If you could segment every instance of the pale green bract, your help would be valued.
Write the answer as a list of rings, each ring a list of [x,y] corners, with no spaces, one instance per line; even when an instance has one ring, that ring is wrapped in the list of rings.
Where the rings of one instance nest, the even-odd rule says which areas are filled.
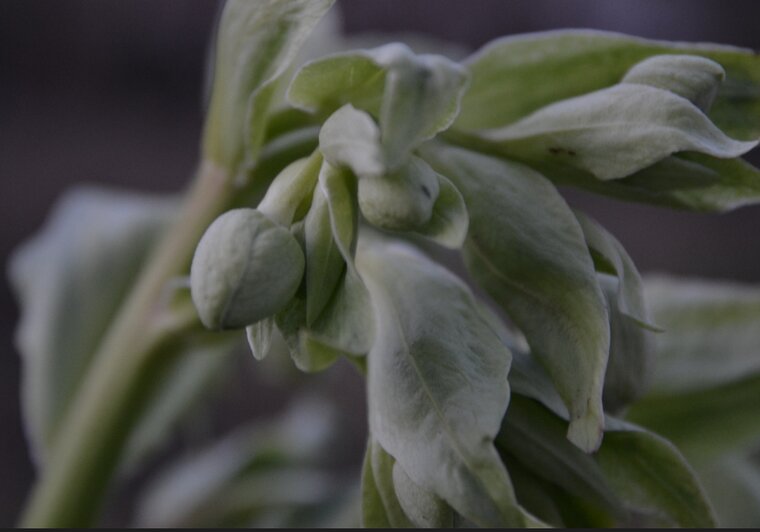
[[[465,259],[470,273],[523,331],[535,355],[541,359],[573,416],[568,435],[581,449],[590,451],[599,446],[603,428],[602,389],[609,347],[609,326],[606,308],[582,231],[571,210],[553,186],[539,174],[524,166],[444,145],[432,145],[422,153],[436,170],[453,181],[462,193],[470,214],[469,234],[465,248]]]

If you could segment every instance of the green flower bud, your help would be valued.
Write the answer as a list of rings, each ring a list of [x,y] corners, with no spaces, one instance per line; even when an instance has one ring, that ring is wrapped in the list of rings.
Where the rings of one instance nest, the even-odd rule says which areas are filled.
[[[301,282],[305,262],[303,252],[296,240],[287,229],[274,223],[256,209],[234,209],[223,214],[210,225],[199,243],[194,256],[191,269],[191,284],[192,298],[204,325],[211,329],[229,329],[245,327],[282,310],[293,297]]]
[[[427,223],[431,218],[434,205],[439,193],[439,182],[435,171],[421,159],[413,157],[410,162],[396,172],[379,177],[370,177],[360,178],[358,182],[358,200],[361,211],[367,220],[377,227],[390,230],[413,230]]]

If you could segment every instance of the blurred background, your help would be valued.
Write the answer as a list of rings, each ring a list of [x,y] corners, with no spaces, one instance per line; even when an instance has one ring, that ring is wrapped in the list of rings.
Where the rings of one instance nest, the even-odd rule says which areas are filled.
[[[0,258],[4,265],[11,250],[39,228],[54,201],[73,183],[86,182],[154,192],[179,192],[195,167],[202,121],[201,96],[207,45],[219,3],[210,1],[168,0],[161,1],[73,0],[58,3],[41,0],[2,0],[0,9]],[[600,0],[338,0],[346,33],[421,32],[474,49],[497,36],[559,28],[598,28],[658,39],[717,42],[760,49],[760,2],[749,0],[655,0],[607,2]],[[621,240],[643,272],[664,271],[686,275],[760,282],[760,206],[722,215],[699,215],[617,202],[570,191],[567,198],[596,217]],[[0,285],[0,508],[0,526],[13,525],[34,477],[19,417],[19,360],[11,339],[19,313],[5,280]],[[240,370],[214,408],[216,429],[223,430],[247,419],[276,411],[286,401],[287,391],[272,389],[258,376],[250,356],[240,355]],[[349,367],[339,366],[320,378],[324,388],[349,405],[344,413],[354,427],[337,452],[356,457],[364,445],[363,421],[362,382]],[[123,523],[130,509],[116,498],[106,522]],[[759,164],[757,152],[750,159]]]

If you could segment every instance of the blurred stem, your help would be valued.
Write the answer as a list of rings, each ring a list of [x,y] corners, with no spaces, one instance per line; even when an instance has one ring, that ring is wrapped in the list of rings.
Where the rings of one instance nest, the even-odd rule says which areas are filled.
[[[164,300],[167,281],[186,273],[197,243],[207,227],[232,201],[236,190],[226,171],[207,162],[202,165],[177,217],[161,239],[128,298],[101,343],[91,368],[61,426],[55,448],[36,485],[21,520],[23,527],[80,527],[92,524],[98,514],[109,484],[117,468],[132,429],[141,412],[144,400],[152,386],[158,385],[162,370],[181,352],[171,346],[183,332],[198,326],[197,314],[188,300],[181,308],[169,308]]]

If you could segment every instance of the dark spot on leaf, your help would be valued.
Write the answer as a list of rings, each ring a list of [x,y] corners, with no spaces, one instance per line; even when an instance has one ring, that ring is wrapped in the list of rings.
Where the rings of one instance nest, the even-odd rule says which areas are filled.
[[[549,147],[548,150],[551,154],[557,155],[562,153],[565,151],[561,148],[555,147]]]
[[[422,191],[427,198],[430,198],[431,196],[429,189],[424,185],[422,185],[421,188]]]
[[[578,153],[572,150],[569,150],[567,151],[568,155],[572,156],[576,156],[577,154]]]

